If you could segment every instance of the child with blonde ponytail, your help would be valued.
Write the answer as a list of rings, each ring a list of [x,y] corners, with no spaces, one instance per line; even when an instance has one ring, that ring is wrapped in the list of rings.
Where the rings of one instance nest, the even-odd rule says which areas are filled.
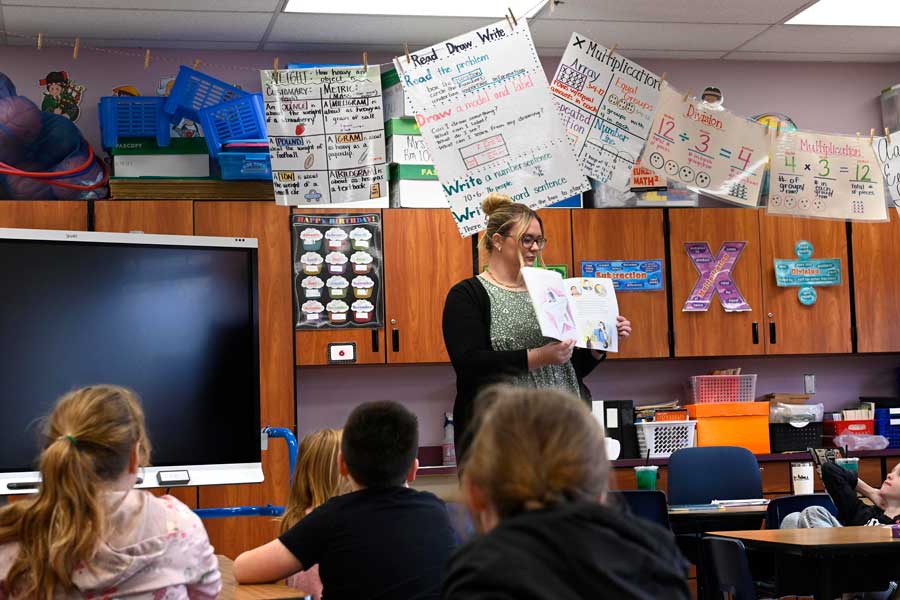
[[[147,492],[133,489],[139,467],[148,464],[151,449],[139,400],[132,391],[117,386],[90,386],[63,395],[46,421],[39,466],[43,483],[35,496],[0,509],[0,598],[50,599],[56,597],[203,598],[215,598],[222,587],[217,562],[201,520],[184,505],[170,495],[158,498]]]

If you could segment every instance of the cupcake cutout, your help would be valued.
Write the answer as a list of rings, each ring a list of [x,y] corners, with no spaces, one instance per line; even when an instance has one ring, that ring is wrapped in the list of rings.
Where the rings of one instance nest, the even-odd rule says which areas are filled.
[[[340,251],[346,249],[348,236],[348,233],[343,229],[334,227],[327,230],[324,236],[327,241],[327,249],[334,251]]]
[[[311,300],[303,303],[301,307],[301,314],[302,312],[304,322],[313,323],[321,322],[325,306],[320,302],[315,300]]]
[[[307,251],[317,251],[321,249],[323,235],[320,230],[313,228],[306,228],[300,234],[300,238],[302,242],[302,248]]]
[[[374,314],[374,305],[367,300],[357,300],[350,306],[353,314],[353,321],[357,323],[367,323],[372,321]]]
[[[368,250],[370,247],[373,235],[369,230],[361,227],[357,227],[350,231],[349,236],[351,241],[351,245],[354,250]]]
[[[303,266],[303,272],[308,275],[318,275],[322,270],[323,258],[318,253],[312,252],[307,252],[301,256],[300,262]]]
[[[348,319],[348,315],[349,307],[347,303],[341,300],[332,300],[326,305],[329,321],[332,323],[346,323]]]
[[[347,290],[349,283],[347,279],[341,276],[333,276],[328,278],[326,283],[329,295],[331,299],[344,298],[347,296]]]
[[[304,278],[301,283],[305,299],[318,299],[322,297],[322,289],[325,284],[322,279],[316,276],[310,276]]]
[[[348,260],[347,256],[339,252],[331,252],[325,257],[325,261],[328,265],[328,272],[331,274],[340,275],[345,273]]]
[[[374,282],[369,276],[358,276],[353,278],[351,285],[352,285],[354,297],[360,299],[369,298],[373,295]]]
[[[353,265],[353,272],[356,274],[366,274],[370,272],[372,267],[373,259],[372,255],[366,252],[355,252],[350,256],[350,261]]]

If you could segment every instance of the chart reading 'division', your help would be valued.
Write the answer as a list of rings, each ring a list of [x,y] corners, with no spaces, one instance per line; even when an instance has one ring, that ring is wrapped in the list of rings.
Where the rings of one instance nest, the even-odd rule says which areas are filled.
[[[573,33],[551,85],[551,89],[559,115],[583,172],[590,177],[619,191],[627,191],[630,186],[633,167],[641,153],[650,131],[660,94],[661,80],[655,74],[578,33]]]
[[[379,67],[375,66],[359,67],[297,69],[261,72],[274,191],[277,203],[287,205],[310,205],[355,202],[381,198],[388,195],[382,95]]]

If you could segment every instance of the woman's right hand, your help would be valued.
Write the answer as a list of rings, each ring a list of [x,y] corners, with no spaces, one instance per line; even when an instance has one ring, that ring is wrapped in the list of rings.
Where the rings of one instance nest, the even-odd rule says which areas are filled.
[[[546,366],[563,364],[569,361],[572,356],[575,344],[575,340],[567,340],[559,342],[552,342],[538,348],[533,349],[528,352],[528,356],[529,370],[535,370]]]

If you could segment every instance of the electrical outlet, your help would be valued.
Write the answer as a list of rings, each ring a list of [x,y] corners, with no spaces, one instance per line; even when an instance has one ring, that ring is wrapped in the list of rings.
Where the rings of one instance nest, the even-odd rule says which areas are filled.
[[[815,374],[806,374],[804,376],[805,394],[816,394],[815,387]]]

